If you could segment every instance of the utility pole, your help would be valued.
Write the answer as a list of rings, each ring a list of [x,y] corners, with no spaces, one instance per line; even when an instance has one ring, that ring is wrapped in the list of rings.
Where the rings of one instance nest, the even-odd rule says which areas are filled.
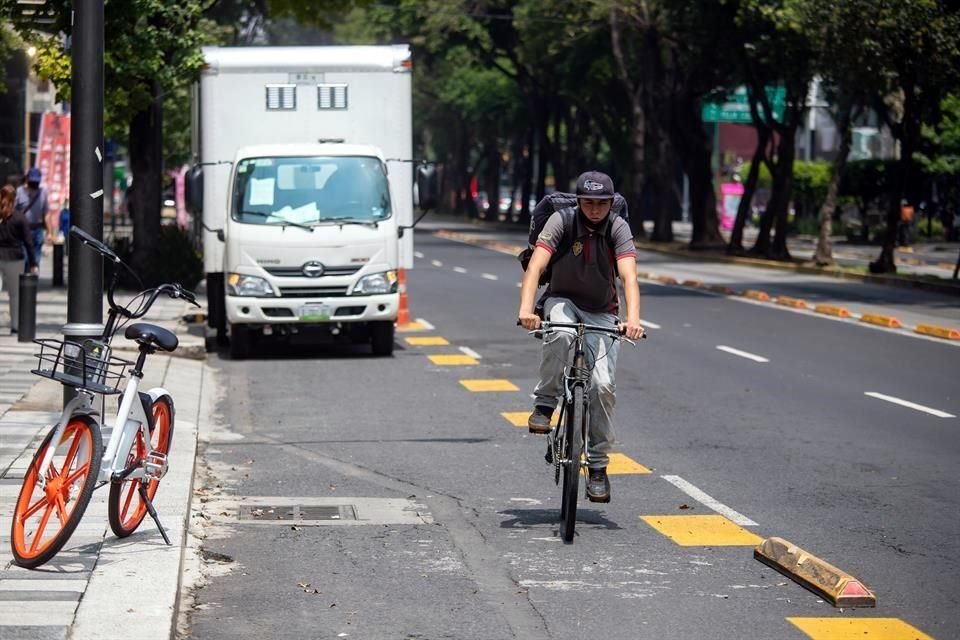
[[[70,181],[71,223],[97,239],[103,238],[103,187],[104,23],[104,0],[73,0],[71,135]],[[101,256],[70,236],[67,323],[63,329],[65,339],[78,342],[101,335],[103,328],[103,269]],[[64,405],[76,393],[73,389],[64,386]]]

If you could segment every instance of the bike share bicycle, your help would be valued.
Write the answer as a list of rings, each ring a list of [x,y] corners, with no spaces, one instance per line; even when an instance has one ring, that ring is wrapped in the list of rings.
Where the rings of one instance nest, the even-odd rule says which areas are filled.
[[[554,482],[559,485],[562,477],[561,510],[561,539],[572,544],[575,530],[580,474],[586,471],[587,464],[585,455],[589,428],[589,397],[592,369],[587,367],[585,351],[585,336],[589,333],[602,334],[635,345],[633,341],[623,336],[620,327],[592,325],[579,322],[558,322],[542,321],[539,329],[529,332],[533,335],[545,336],[556,329],[571,329],[575,331],[571,362],[564,372],[564,395],[557,426],[547,435],[548,445],[545,460],[554,467]]]
[[[168,468],[167,459],[172,441],[175,411],[171,394],[159,387],[143,392],[138,390],[147,356],[158,351],[172,352],[179,346],[176,334],[162,327],[146,323],[126,324],[145,315],[161,293],[198,305],[195,294],[173,283],[142,291],[125,306],[114,301],[121,266],[133,272],[111,249],[75,226],[70,233],[114,265],[113,276],[107,289],[108,317],[100,337],[79,342],[55,339],[39,339],[38,367],[31,372],[76,389],[76,395],[66,404],[60,417],[41,444],[26,471],[13,516],[10,541],[16,565],[31,569],[50,561],[68,541],[82,517],[95,489],[109,484],[108,513],[111,530],[120,538],[133,534],[149,512],[166,544],[171,544],[152,502]],[[124,336],[137,342],[139,355],[134,363],[112,355],[111,344],[114,334],[126,325]],[[104,450],[101,423],[106,396],[122,393],[112,432]],[[100,395],[99,408],[94,400]]]

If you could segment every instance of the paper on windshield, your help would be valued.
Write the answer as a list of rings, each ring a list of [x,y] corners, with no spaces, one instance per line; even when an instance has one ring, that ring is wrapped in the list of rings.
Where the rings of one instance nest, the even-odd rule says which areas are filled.
[[[272,218],[277,218],[282,220],[295,223],[306,224],[318,222],[319,213],[315,201],[294,209],[289,206],[285,206],[272,214]]]
[[[250,187],[249,204],[253,206],[261,205],[272,206],[274,202],[274,190],[275,178],[262,178],[264,179],[250,178]]]

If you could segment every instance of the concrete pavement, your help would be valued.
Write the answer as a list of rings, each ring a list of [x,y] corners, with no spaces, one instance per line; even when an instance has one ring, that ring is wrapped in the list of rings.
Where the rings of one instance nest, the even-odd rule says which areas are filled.
[[[6,293],[0,296],[0,451],[0,637],[13,639],[66,638],[114,638],[131,633],[141,638],[168,639],[173,633],[187,529],[198,429],[211,417],[216,393],[212,370],[206,367],[202,327],[186,325],[180,318],[196,309],[182,300],[159,299],[144,319],[177,332],[181,345],[173,355],[155,354],[148,359],[142,389],[163,386],[175,400],[174,436],[168,471],[154,502],[173,545],[166,547],[151,518],[146,518],[136,533],[124,540],[114,537],[107,524],[106,488],[96,491],[76,532],[54,560],[32,571],[13,565],[9,537],[13,507],[25,470],[44,436],[59,415],[62,404],[61,384],[29,373],[36,364],[36,345],[9,335]],[[42,260],[37,309],[37,337],[60,337],[66,318],[67,290],[51,286],[51,255]],[[114,343],[115,354],[130,360],[135,354],[135,344],[119,336]],[[111,416],[104,430],[104,444],[109,437]],[[108,401],[106,414],[115,409],[115,403]]]

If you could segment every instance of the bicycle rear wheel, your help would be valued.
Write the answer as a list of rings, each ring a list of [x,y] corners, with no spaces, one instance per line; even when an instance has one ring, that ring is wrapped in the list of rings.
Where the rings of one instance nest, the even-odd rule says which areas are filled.
[[[577,507],[581,461],[583,446],[584,396],[582,387],[576,386],[573,391],[573,401],[567,416],[565,440],[563,470],[563,484],[561,510],[561,537],[565,543],[572,543],[574,535]]]
[[[140,486],[145,483],[147,496],[152,502],[161,481],[157,478],[139,477],[111,483],[108,504],[108,514],[110,526],[116,536],[122,538],[131,535],[139,526],[147,513],[147,507],[140,494]],[[136,465],[143,467],[148,454],[155,452],[168,455],[172,441],[174,422],[174,410],[172,398],[168,396],[161,396],[151,405],[154,421],[154,427],[150,434],[150,442],[145,442],[141,431],[138,432],[126,456],[126,468]]]
[[[57,443],[52,442],[54,430],[46,436],[26,471],[20,493],[15,506],[11,531],[11,546],[15,563],[21,567],[34,568],[47,562],[55,556],[69,539],[76,528],[89,502],[96,483],[102,456],[102,438],[97,423],[88,416],[75,416],[70,419]],[[49,447],[55,448],[51,465],[42,478],[39,468]]]

